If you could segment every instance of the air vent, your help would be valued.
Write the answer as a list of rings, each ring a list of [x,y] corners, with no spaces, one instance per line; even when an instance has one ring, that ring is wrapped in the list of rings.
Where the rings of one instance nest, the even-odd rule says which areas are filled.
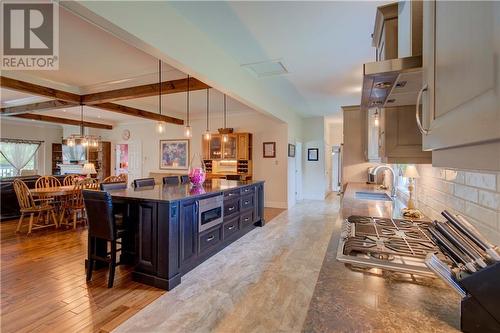
[[[266,77],[287,74],[288,72],[281,60],[273,60],[269,61],[265,61],[253,63],[246,64],[240,65],[245,68],[246,68],[258,77]]]

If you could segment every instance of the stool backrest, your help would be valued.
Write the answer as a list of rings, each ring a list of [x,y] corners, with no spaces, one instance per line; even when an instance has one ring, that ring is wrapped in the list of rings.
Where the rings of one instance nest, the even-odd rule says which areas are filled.
[[[115,240],[116,238],[115,222],[113,212],[113,207],[111,195],[107,192],[103,191],[89,190],[83,190],[83,197],[88,221],[89,227],[88,233],[90,237],[95,237],[107,240]]]
[[[81,181],[81,176],[80,176],[76,174],[71,174],[66,176],[63,181],[63,185],[66,186],[75,185],[80,179]]]
[[[155,181],[154,178],[143,178],[141,179],[135,179],[133,182],[134,187],[137,188],[145,187],[149,186],[153,186],[155,185]]]
[[[102,191],[106,191],[122,189],[126,189],[127,188],[127,184],[128,183],[119,181],[117,182],[100,183],[100,188]]]
[[[165,176],[167,177],[163,177],[163,184],[172,185],[178,185],[179,183],[179,177],[177,176]]]
[[[190,181],[188,175],[182,175],[180,176],[181,182],[181,184],[188,184]]]

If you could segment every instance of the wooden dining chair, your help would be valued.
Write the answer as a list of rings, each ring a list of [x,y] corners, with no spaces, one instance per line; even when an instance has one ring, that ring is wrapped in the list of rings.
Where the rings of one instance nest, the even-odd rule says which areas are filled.
[[[126,173],[122,173],[117,176],[118,178],[119,176],[119,181],[121,181],[127,183],[128,181],[128,174]]]
[[[83,199],[83,195],[82,192],[84,189],[97,190],[99,189],[99,182],[95,179],[89,178],[85,178],[74,185],[74,189],[72,193],[68,195],[65,201],[62,206],[62,210],[59,223],[61,225],[72,225],[73,229],[76,229],[77,222],[86,223],[87,221]],[[78,215],[80,216],[80,220],[78,220]]]
[[[28,230],[28,235],[31,234],[32,230],[53,226],[58,227],[57,220],[54,211],[54,207],[45,200],[37,200],[33,198],[27,185],[22,180],[17,179],[13,183],[14,190],[16,194],[20,208],[21,215],[15,232],[19,232],[25,215],[30,215]],[[43,216],[44,213],[47,217],[47,223],[43,224],[38,223]],[[37,219],[34,224],[34,216],[37,215]],[[51,218],[54,223],[49,223]]]
[[[117,222],[113,210],[113,202],[110,194],[104,191],[95,191],[83,190],[83,194],[84,202],[88,216],[89,225],[88,238],[88,258],[86,280],[91,281],[95,261],[107,262],[109,266],[108,289],[113,286],[115,271],[115,267],[119,264],[117,261],[117,252],[122,250],[117,248],[117,244],[121,244],[120,240],[126,233],[126,228]],[[98,253],[96,244],[98,240],[106,242],[105,253]],[[110,252],[106,251],[110,242]]]
[[[102,182],[103,183],[112,183],[119,182],[123,181],[121,177],[119,176],[115,176],[111,175],[113,176],[109,176],[105,178]]]
[[[164,176],[162,180],[164,185],[178,185],[179,183],[179,177],[177,176]]]
[[[73,185],[81,179],[81,176],[80,176],[76,174],[71,174],[69,175],[68,175],[64,178],[63,183],[64,186],[69,186]]]
[[[38,178],[36,182],[35,183],[35,188],[37,189],[41,188],[45,188],[61,186],[61,185],[60,181],[56,178],[52,176],[43,176],[39,178]]]

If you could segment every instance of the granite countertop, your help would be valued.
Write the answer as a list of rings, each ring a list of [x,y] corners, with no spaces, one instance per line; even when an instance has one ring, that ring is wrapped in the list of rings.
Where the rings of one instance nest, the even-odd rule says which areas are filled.
[[[427,278],[378,270],[351,269],[336,259],[342,220],[350,215],[364,215],[399,218],[404,204],[398,200],[386,201],[359,200],[355,198],[355,191],[383,192],[377,186],[360,183],[349,183],[343,197],[339,216],[336,223],[318,279],[303,328],[303,332],[458,332],[460,317],[460,297],[449,287],[437,278]]]
[[[158,185],[139,188],[129,188],[122,190],[112,190],[108,192],[113,196],[111,197],[118,198],[135,199],[139,200],[163,202],[168,202],[181,200],[189,198],[194,198],[208,195],[216,193],[220,193],[238,188],[260,183],[264,182],[255,180],[249,181],[233,181],[221,179],[206,180],[202,187],[194,187],[190,184],[170,185]]]

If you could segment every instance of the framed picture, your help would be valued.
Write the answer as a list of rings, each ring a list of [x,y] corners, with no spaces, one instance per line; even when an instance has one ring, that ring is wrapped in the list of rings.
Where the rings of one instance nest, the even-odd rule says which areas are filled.
[[[308,161],[318,161],[319,159],[319,149],[317,148],[308,148]]]
[[[189,140],[181,139],[177,140],[160,140],[160,169],[188,169],[189,165]]]
[[[295,157],[295,145],[293,144],[288,144],[288,157]]]
[[[274,142],[264,142],[263,145],[263,157],[266,158],[275,158],[276,156],[276,143]]]

